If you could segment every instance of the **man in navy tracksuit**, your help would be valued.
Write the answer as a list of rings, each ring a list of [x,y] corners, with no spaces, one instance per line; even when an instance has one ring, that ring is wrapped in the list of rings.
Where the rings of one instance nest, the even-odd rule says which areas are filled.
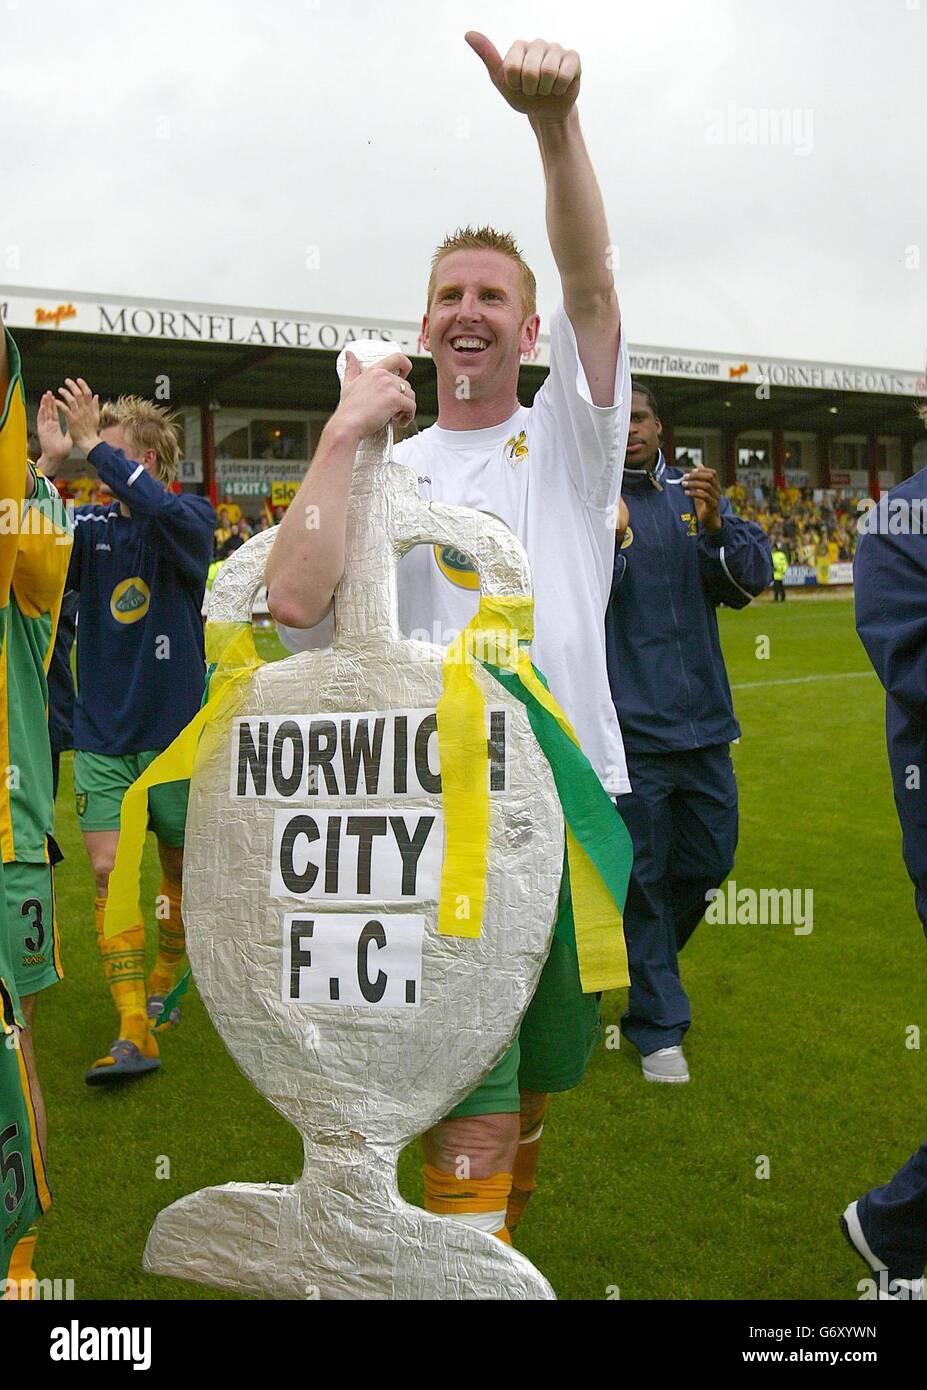
[[[149,822],[157,837],[162,878],[158,899],[158,953],[146,981],[144,921],[112,937],[103,934],[109,879],[115,862],[124,794],[193,717],[201,702],[205,676],[202,600],[213,548],[215,512],[207,498],[173,493],[180,448],[172,415],[160,406],[131,395],[101,406],[83,379],[68,379],[58,397],[71,437],[113,496],[112,503],[81,508],[76,516],[68,586],[79,594],[77,653],[78,691],[74,714],[74,779],[77,814],[96,882],[94,920],[104,974],[119,1016],[119,1033],[110,1050],[86,1072],[87,1083],[96,1086],[138,1077],[161,1065],[155,1032],[176,1022],[176,1011],[161,1021],[162,1006],[173,985],[185,949],[181,894],[188,783],[180,780],[148,789]]]
[[[613,586],[606,617],[606,642],[611,689],[625,744],[632,790],[618,804],[634,844],[634,862],[624,915],[632,985],[621,1029],[641,1052],[643,1075],[654,1082],[686,1082],[690,1078],[681,1044],[691,1020],[689,1003],[680,980],[677,955],[705,913],[707,892],[721,884],[733,866],[738,830],[737,789],[728,744],[739,735],[719,639],[716,606],[744,607],[772,581],[770,543],[761,528],[734,515],[713,469],[668,467],[660,449],[661,426],[656,401],[647,389],[635,386],[618,527]]]
[[[857,632],[886,691],[886,733],[894,796],[902,831],[903,858],[915,888],[915,907],[927,934],[927,468],[891,490],[859,525],[860,539],[854,563]],[[842,1219],[843,1232],[880,1279],[879,1296],[886,1299],[925,1299],[924,1275],[927,1264],[927,1146],[926,1142],[886,1185],[874,1188],[849,1205]]]

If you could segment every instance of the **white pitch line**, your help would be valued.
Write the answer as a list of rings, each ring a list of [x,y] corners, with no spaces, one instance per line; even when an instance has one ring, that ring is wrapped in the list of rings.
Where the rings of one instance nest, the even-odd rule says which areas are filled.
[[[735,684],[731,686],[732,691],[788,685],[854,678],[874,677],[874,671],[859,671],[857,672],[844,672],[812,675],[792,678],[783,678],[761,681]]]

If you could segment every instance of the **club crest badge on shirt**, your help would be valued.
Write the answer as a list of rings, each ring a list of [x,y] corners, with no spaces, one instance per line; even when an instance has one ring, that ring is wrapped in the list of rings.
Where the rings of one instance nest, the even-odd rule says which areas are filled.
[[[115,620],[122,624],[131,624],[141,619],[148,611],[150,604],[150,590],[143,580],[136,576],[122,581],[116,585],[111,595],[110,610]]]
[[[521,430],[517,436],[513,435],[505,443],[506,456],[514,468],[519,462],[528,457],[529,451],[525,429]]]
[[[620,551],[629,547],[633,543],[634,537],[632,528],[628,525],[619,547]]]
[[[688,524],[687,536],[696,536],[698,533],[698,521],[697,514],[687,512],[680,515],[680,519]]]

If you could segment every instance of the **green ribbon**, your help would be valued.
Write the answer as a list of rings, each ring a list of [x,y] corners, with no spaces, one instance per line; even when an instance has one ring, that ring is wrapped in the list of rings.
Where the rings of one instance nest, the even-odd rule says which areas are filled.
[[[192,971],[189,967],[164,998],[160,1012],[156,1020],[152,1020],[151,1026],[156,1027],[161,1021],[168,1018],[172,1010],[187,991],[192,977]]]
[[[525,686],[516,672],[502,669],[484,661],[483,666],[509,693],[523,704],[536,739],[551,768],[564,816],[576,839],[594,865],[619,911],[623,913],[633,858],[632,840],[624,822],[581,748],[570,739],[555,719]],[[543,674],[533,667],[540,682],[549,689]]]

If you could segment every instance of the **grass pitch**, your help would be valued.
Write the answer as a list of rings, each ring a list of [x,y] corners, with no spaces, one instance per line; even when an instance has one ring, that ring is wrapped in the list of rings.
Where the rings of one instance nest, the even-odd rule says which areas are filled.
[[[836,1220],[849,1200],[892,1173],[924,1137],[925,1057],[906,1044],[913,1024],[927,1037],[927,955],[903,864],[884,747],[883,694],[854,633],[851,600],[796,600],[722,613],[722,633],[743,739],[733,752],[740,786],[741,834],[734,877],[739,887],[813,889],[813,932],[798,937],[790,926],[701,925],[680,959],[695,1019],[685,1044],[693,1079],[688,1087],[645,1084],[634,1048],[601,1046],[583,1087],[553,1101],[542,1153],[539,1190],[519,1231],[519,1244],[565,1299],[855,1299],[864,1269],[841,1240]],[[63,759],[57,834],[67,859],[58,872],[58,909],[66,978],[37,1002],[37,1046],[50,1119],[49,1172],[56,1205],[42,1222],[36,1268],[42,1277],[73,1278],[78,1299],[215,1298],[218,1291],[143,1274],[139,1262],[156,1211],[195,1188],[237,1180],[293,1181],[302,1167],[299,1136],[252,1088],[228,1057],[194,988],[184,1000],[181,1027],[162,1042],[162,1071],[123,1089],[87,1088],[83,1071],[113,1041],[115,1017],[103,983],[92,930],[93,883],[74,812],[71,756]],[[421,1198],[415,1145],[402,1157],[400,1184],[409,1201]],[[160,880],[154,842],[148,837],[142,900],[150,908]],[[605,1000],[605,1024],[617,1023],[625,997],[618,992]],[[262,656],[280,655],[275,637],[260,636]]]

